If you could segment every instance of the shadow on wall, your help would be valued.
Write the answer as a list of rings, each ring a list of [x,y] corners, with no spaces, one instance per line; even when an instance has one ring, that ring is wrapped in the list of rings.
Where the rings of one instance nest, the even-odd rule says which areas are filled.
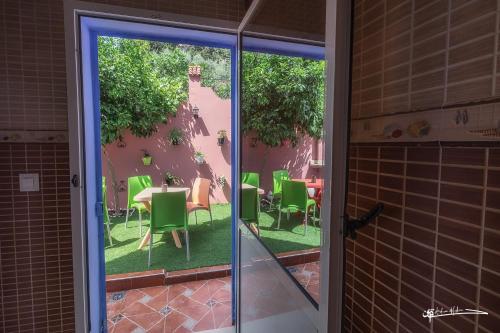
[[[217,141],[217,132],[221,129],[225,129],[230,137],[231,115],[231,101],[221,99],[209,88],[202,87],[198,77],[190,77],[189,86],[189,100],[180,106],[175,117],[171,117],[166,124],[159,124],[157,133],[148,138],[140,138],[133,136],[128,130],[123,133],[123,141],[126,146],[121,148],[115,143],[106,145],[103,150],[103,176],[107,177],[107,188],[113,188],[112,180],[114,179],[118,185],[122,184],[123,191],[118,193],[118,206],[122,208],[126,207],[127,197],[126,186],[128,177],[139,175],[148,175],[152,177],[154,186],[160,186],[163,180],[165,172],[170,172],[181,179],[181,186],[192,187],[196,176],[212,180],[211,201],[215,203],[228,203],[227,190],[218,186],[216,181],[218,177],[224,176],[230,184],[230,143],[226,142],[224,146],[219,147]],[[169,132],[175,128],[179,129],[182,134],[182,142],[178,145],[171,145],[169,138]],[[143,149],[147,150],[152,157],[152,163],[148,166],[143,165],[142,161]],[[194,155],[197,151],[202,152],[205,158],[205,163],[200,165],[196,163]],[[195,106],[199,108],[199,118],[194,118],[192,110]],[[109,195],[109,207],[115,207],[113,197]]]
[[[102,163],[103,176],[106,176],[108,189],[113,189],[113,178],[116,183],[117,195],[109,195],[109,208],[116,208],[115,203],[121,208],[126,207],[127,199],[126,185],[128,177],[139,175],[148,175],[152,177],[154,186],[161,186],[166,171],[170,172],[181,179],[181,186],[191,187],[196,177],[211,179],[211,203],[228,203],[231,198],[231,132],[231,101],[219,98],[210,87],[201,87],[199,77],[190,77],[189,83],[189,100],[180,106],[175,117],[171,117],[166,124],[159,124],[157,133],[148,138],[137,138],[127,131],[122,134],[125,147],[119,147],[116,142],[105,146],[103,150]],[[274,148],[268,148],[259,143],[256,147],[251,147],[251,136],[243,139],[242,160],[243,170],[259,172],[261,176],[261,186],[268,192],[272,187],[272,170],[287,169],[292,177],[301,178],[319,175],[316,170],[308,168],[311,157],[316,159],[315,153],[316,145],[315,140],[308,138],[301,139],[296,147],[286,146]],[[174,127],[182,131],[182,142],[178,145],[172,145],[169,140],[169,133]],[[148,166],[143,165],[142,159],[144,149],[148,151],[152,157],[152,163]],[[219,146],[217,139],[219,130],[226,130],[227,136],[224,144]],[[196,151],[203,152],[206,163],[198,165],[194,158]],[[223,187],[217,184],[217,179],[222,176],[227,180]],[[195,118],[193,114],[193,107],[199,108],[199,117]]]

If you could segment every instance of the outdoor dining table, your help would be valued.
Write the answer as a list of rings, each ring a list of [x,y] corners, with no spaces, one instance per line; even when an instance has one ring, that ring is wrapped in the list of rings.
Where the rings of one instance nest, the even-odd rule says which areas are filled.
[[[319,178],[316,178],[314,182],[310,179],[291,179],[294,181],[301,181],[306,183],[306,187],[308,188],[315,189],[315,193],[313,197],[312,197],[316,202],[319,208],[321,205],[321,198],[322,192],[324,185],[324,180]]]
[[[152,195],[155,193],[159,193],[163,192],[161,187],[148,187],[143,190],[134,197],[134,201],[143,203],[148,211],[151,212],[151,207]],[[184,187],[168,187],[166,192],[179,192],[183,191],[186,192],[186,198],[190,195],[190,188]],[[150,229],[148,229],[140,244],[138,249],[142,249],[146,245],[150,238]],[[183,248],[177,231],[172,231],[171,233],[177,248]]]
[[[246,189],[255,188],[255,186],[248,184],[242,183],[241,186],[242,189]],[[263,189],[259,188],[257,188],[257,192],[260,196],[261,195],[265,194],[265,191]]]

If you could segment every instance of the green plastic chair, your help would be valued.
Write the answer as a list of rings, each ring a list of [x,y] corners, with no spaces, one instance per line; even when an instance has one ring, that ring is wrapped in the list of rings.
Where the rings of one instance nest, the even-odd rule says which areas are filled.
[[[255,221],[257,226],[257,231],[260,236],[259,221],[258,196],[257,188],[247,188],[242,190],[241,197],[241,219],[247,222]]]
[[[132,198],[146,188],[153,185],[151,177],[148,174],[143,176],[136,176],[128,178],[128,193],[127,208],[125,224],[125,228],[127,228],[128,221],[129,217],[129,211],[133,208],[138,210],[139,216],[139,237],[142,237],[142,212],[148,212],[145,206],[143,203],[137,202]]]
[[[113,245],[112,240],[110,226],[110,221],[107,203],[107,195],[106,178],[102,176],[102,193],[103,199],[102,197],[103,203],[103,219],[106,225],[107,230],[109,239],[109,242],[111,246]]]
[[[289,180],[289,174],[287,170],[275,170],[277,171],[273,171],[273,201],[277,199],[278,200],[282,199],[281,198],[282,190],[282,181],[285,180]]]
[[[305,213],[304,235],[306,234],[308,221],[308,212],[312,206],[314,210],[313,213],[313,217],[316,218],[316,203],[313,199],[309,199],[307,192],[307,188],[305,183],[300,181],[282,180],[282,194],[281,201],[279,205],[278,230],[280,228],[281,216],[282,211],[286,209],[287,215],[288,220],[290,216],[290,212],[297,212],[299,211]]]
[[[261,187],[260,186],[260,177],[259,173],[249,172],[242,172],[241,175],[241,181],[242,183],[251,185],[256,187],[257,188]]]
[[[151,212],[150,239],[150,244],[148,258],[148,267],[151,267],[151,262],[153,239],[154,234],[162,233],[177,230],[181,230],[185,232],[186,246],[186,255],[188,262],[190,259],[189,236],[188,229],[188,216],[186,202],[186,194],[183,190],[178,192],[169,192],[153,193],[152,198]]]

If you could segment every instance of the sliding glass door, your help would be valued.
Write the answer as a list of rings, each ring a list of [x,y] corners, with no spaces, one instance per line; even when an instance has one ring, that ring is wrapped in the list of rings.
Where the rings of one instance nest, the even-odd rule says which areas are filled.
[[[346,162],[347,130],[335,136],[338,147],[335,171],[332,164],[333,144],[333,120],[344,122],[341,127],[347,128],[348,108],[339,106],[338,111],[345,117],[333,117],[333,54],[325,43],[328,10],[332,11],[332,20],[340,3],[326,0],[305,1],[253,0],[239,29],[239,167],[240,173],[235,185],[239,187],[237,254],[238,307],[237,320],[238,332],[298,332],[337,331],[341,328],[343,240],[342,228],[346,186],[338,186],[336,211],[332,210],[333,187],[332,174],[338,175],[334,182],[344,185],[346,176]],[[339,52],[349,53],[349,39],[345,38],[346,43],[339,48]],[[348,55],[342,64],[348,69]],[[348,7],[342,9],[350,18],[350,12]],[[348,26],[341,34],[348,36]],[[330,35],[336,36],[330,26]]]

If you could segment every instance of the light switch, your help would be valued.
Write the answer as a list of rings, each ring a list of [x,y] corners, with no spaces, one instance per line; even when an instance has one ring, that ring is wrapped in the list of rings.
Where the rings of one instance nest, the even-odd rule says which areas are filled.
[[[35,173],[31,173],[33,174],[19,174],[19,181],[20,191],[22,192],[26,192],[39,191],[39,175]]]

